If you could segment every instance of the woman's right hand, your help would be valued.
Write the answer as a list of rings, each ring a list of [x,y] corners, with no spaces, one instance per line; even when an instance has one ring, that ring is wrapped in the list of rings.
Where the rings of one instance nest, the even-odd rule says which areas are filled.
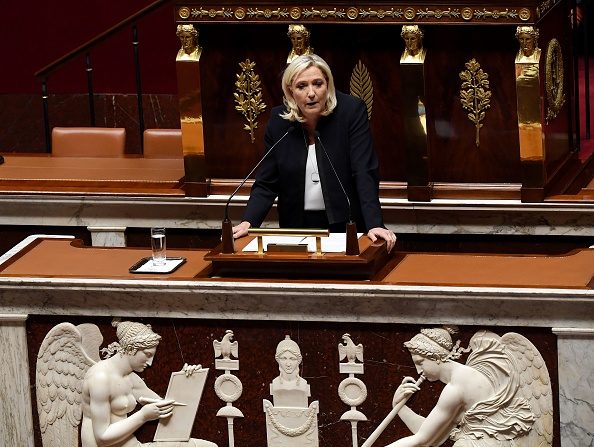
[[[247,235],[248,234],[248,230],[251,226],[250,222],[246,221],[244,221],[239,224],[238,225],[233,227],[233,235],[234,239],[237,239]]]
[[[407,375],[402,381],[401,385],[397,389],[394,395],[392,403],[393,407],[400,403],[401,401],[405,401],[409,399],[411,395],[420,389],[416,384],[416,379]]]
[[[173,409],[173,404],[174,400],[169,399],[167,400],[159,400],[155,402],[144,405],[140,410],[141,414],[142,414],[145,421],[148,421],[158,419],[162,419],[171,416]]]

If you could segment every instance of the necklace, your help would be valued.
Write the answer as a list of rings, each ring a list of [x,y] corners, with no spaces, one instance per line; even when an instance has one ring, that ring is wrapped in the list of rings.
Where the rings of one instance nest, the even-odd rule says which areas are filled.
[[[319,183],[320,181],[319,173],[313,161],[313,157],[310,157],[308,153],[308,159],[310,163],[312,172],[311,173],[310,177],[312,182],[315,184]]]

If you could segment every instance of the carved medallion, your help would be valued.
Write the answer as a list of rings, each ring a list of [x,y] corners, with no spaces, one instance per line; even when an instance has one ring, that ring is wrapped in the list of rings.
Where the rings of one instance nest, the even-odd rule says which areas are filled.
[[[519,12],[519,16],[522,21],[526,21],[530,19],[531,14],[529,9],[525,8],[522,8]]]
[[[190,10],[189,8],[184,6],[185,7],[181,7],[178,11],[178,14],[180,18],[185,19],[189,18],[190,14]]]
[[[244,8],[242,8],[240,7],[236,9],[234,13],[236,19],[241,20],[243,20],[245,17],[246,16],[246,12]]]
[[[351,20],[355,20],[358,16],[358,12],[357,8],[353,7],[352,7],[347,10],[347,17]]]
[[[461,12],[462,18],[467,21],[472,19],[473,15],[473,12],[471,8],[465,7],[467,8],[463,8]]]
[[[469,111],[467,115],[470,120],[475,124],[476,131],[475,138],[475,144],[477,148],[480,146],[480,130],[483,126],[482,122],[485,117],[485,112],[490,106],[490,102],[491,92],[488,78],[488,74],[484,72],[477,61],[474,58],[465,64],[466,70],[462,71],[459,76],[462,81],[460,93],[460,100],[463,108]]]
[[[561,47],[558,40],[554,38],[548,43],[545,65],[545,84],[547,99],[547,108],[546,119],[547,123],[555,119],[565,102],[563,58]]]

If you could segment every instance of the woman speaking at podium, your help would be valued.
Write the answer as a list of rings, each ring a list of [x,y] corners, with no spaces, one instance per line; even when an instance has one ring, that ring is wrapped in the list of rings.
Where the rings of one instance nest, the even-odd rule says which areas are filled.
[[[378,162],[373,146],[365,103],[358,98],[336,91],[331,71],[327,63],[319,56],[312,54],[297,57],[286,67],[282,79],[283,99],[284,105],[273,108],[265,133],[265,145],[268,152],[259,167],[242,222],[233,228],[234,239],[245,236],[251,226],[259,227],[278,196],[279,227],[284,228],[327,228],[332,232],[344,232],[348,221],[356,222],[358,232],[366,232],[372,241],[384,239],[390,252],[397,238],[392,231],[384,228],[379,198]]]

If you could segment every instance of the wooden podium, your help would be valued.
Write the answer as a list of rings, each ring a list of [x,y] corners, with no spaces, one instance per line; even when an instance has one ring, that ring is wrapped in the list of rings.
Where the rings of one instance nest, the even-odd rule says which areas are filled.
[[[236,253],[223,253],[222,244],[208,253],[203,259],[212,263],[212,276],[228,277],[273,278],[282,278],[301,279],[316,278],[354,280],[368,280],[374,277],[386,264],[390,257],[384,240],[372,243],[368,236],[364,235],[358,239],[360,255],[347,255],[343,253],[325,253],[317,254],[309,252],[273,252],[269,251],[262,254],[241,251],[255,238],[249,236],[236,241]]]

